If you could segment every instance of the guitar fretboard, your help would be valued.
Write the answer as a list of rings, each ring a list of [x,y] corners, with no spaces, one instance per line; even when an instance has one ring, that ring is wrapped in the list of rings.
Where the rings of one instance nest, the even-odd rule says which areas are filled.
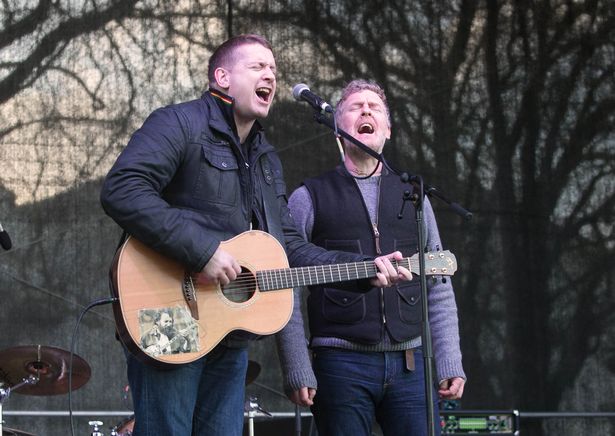
[[[275,290],[303,286],[315,285],[376,277],[378,270],[374,261],[366,261],[362,262],[315,266],[282,269],[266,270],[257,272],[256,276],[259,288],[262,291]],[[405,258],[399,261],[392,261],[393,267],[402,266],[413,272],[418,270],[418,260],[417,255],[410,258]]]

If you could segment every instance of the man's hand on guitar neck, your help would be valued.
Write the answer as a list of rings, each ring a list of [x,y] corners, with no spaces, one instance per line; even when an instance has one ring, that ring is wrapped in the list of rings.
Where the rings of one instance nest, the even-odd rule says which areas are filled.
[[[198,275],[198,280],[203,282],[223,285],[227,285],[232,281],[236,279],[241,272],[241,267],[234,257],[223,249],[219,247],[218,248],[203,269]],[[386,255],[378,257],[373,261],[378,270],[376,278],[371,279],[370,283],[376,287],[389,287],[400,281],[412,279],[412,273],[407,269],[398,265],[397,268],[391,263],[391,259],[398,260],[403,260],[402,252],[397,251]]]
[[[389,287],[400,281],[408,280],[412,280],[412,273],[404,267],[398,265],[397,270],[391,262],[392,259],[397,260],[402,260],[403,258],[401,252],[397,251],[386,255],[378,257],[373,261],[378,269],[377,275],[378,276],[370,281],[374,287]]]
[[[198,275],[198,280],[221,285],[227,285],[232,281],[236,279],[238,274],[241,272],[241,267],[233,256],[219,247],[202,270]]]

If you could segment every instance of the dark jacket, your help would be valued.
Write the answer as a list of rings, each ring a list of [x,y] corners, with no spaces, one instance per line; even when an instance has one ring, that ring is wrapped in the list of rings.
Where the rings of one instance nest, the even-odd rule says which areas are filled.
[[[379,194],[379,207],[377,221],[377,236],[359,189],[353,178],[341,165],[335,169],[315,178],[307,179],[304,183],[310,194],[314,210],[314,221],[311,237],[312,242],[327,249],[334,249],[354,252],[373,257],[399,250],[406,258],[418,252],[418,240],[413,218],[413,208],[410,204],[403,220],[397,217],[399,208],[392,205],[401,203],[403,193],[409,187],[400,181],[399,177],[384,170],[380,179]],[[400,283],[388,289],[372,288],[369,292],[360,293],[320,286],[309,287],[308,308],[311,337],[337,337],[360,343],[375,344],[383,340],[385,327],[394,341],[403,342],[421,335],[421,312],[419,280]]]
[[[216,91],[208,91],[199,99],[158,109],[151,114],[140,129],[136,131],[105,179],[101,193],[101,202],[104,209],[125,231],[154,249],[174,259],[193,271],[200,271],[211,257],[221,242],[249,229],[251,223],[275,236],[286,249],[291,266],[347,262],[362,260],[362,256],[330,252],[306,243],[297,232],[286,205],[286,194],[280,160],[272,145],[268,143],[260,126],[257,122],[244,144],[244,152],[233,127],[232,99]]]

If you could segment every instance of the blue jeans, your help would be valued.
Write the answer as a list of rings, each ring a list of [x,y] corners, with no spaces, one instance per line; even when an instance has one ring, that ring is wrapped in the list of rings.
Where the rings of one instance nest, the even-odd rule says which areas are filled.
[[[247,366],[247,348],[230,348],[219,345],[204,357],[191,363],[179,365],[169,370],[160,370],[142,363],[127,352],[128,377],[134,405],[135,421],[133,436],[193,436],[202,435],[238,436],[242,435],[245,388],[245,377]]]
[[[427,435],[426,397],[425,395],[423,355],[421,349],[415,350],[415,371],[406,370],[404,352],[361,352],[331,348],[316,348],[314,352],[314,369],[318,383],[318,388],[312,408],[319,436],[371,436],[374,417],[382,429],[384,435],[395,436],[403,435],[414,436]],[[437,403],[437,396],[434,389],[434,413],[436,417],[436,435],[440,434]]]

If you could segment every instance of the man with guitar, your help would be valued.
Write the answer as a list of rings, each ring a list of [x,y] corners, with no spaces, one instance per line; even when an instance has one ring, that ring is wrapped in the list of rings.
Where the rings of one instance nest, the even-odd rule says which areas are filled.
[[[222,243],[254,228],[271,234],[286,251],[290,266],[322,265],[370,260],[378,270],[370,280],[359,280],[351,286],[368,289],[371,285],[385,287],[412,277],[408,269],[393,266],[392,260],[401,260],[401,252],[378,257],[338,251],[329,251],[306,242],[297,231],[286,204],[286,193],[280,161],[275,149],[267,141],[257,118],[267,117],[276,89],[276,64],[269,42],[257,35],[239,35],[228,40],[215,50],[209,61],[208,74],[210,89],[198,99],[157,109],[134,134],[105,179],[101,194],[103,208],[137,244],[134,253],[144,252],[144,246],[164,257],[156,262],[161,268],[167,265],[166,259],[180,265],[186,272],[169,306],[190,314],[193,322],[201,321],[198,306],[188,304],[202,299],[198,293],[190,294],[201,283],[215,284],[221,290],[231,286],[242,273],[242,266]],[[134,403],[135,419],[134,435],[208,435],[237,436],[242,433],[245,373],[247,368],[247,341],[251,336],[236,332],[227,336],[203,357],[164,369],[148,364],[153,358],[145,353],[127,352],[128,377]],[[152,288],[136,294],[129,304],[157,307],[157,301],[172,291],[162,291],[163,283],[153,283]],[[115,287],[129,286],[137,278],[148,279],[139,268],[134,268],[129,281],[121,282],[122,271],[111,271]],[[118,325],[118,331],[127,350],[137,350],[136,346],[125,339]],[[127,312],[124,318],[129,325],[138,319],[138,313]],[[130,262],[123,263],[123,255],[116,261],[124,269],[130,268]],[[209,334],[210,328],[199,330],[198,337]],[[228,301],[224,305],[229,307],[242,304]],[[184,356],[180,353],[168,356],[174,358]]]
[[[277,337],[285,378],[285,389],[292,401],[302,406],[311,406],[320,436],[369,436],[375,418],[386,436],[406,435],[415,436],[427,434],[423,362],[421,347],[421,320],[420,287],[417,279],[384,290],[376,286],[365,294],[322,286],[311,286],[308,298],[308,311],[314,372],[307,357],[301,313],[297,306],[292,320]],[[289,198],[289,207],[299,229],[307,239],[321,246],[376,256],[388,250],[399,250],[407,256],[419,251],[413,206],[407,206],[402,219],[398,219],[401,201],[409,185],[403,183],[386,166],[348,141],[344,141],[344,162],[336,168],[320,176],[306,180]],[[457,399],[462,396],[465,380],[459,344],[457,309],[450,280],[441,276],[428,277],[430,318],[440,398]],[[392,133],[386,96],[380,86],[372,82],[355,79],[344,88],[334,115],[338,126],[379,154]],[[442,246],[430,201],[425,197],[424,206],[427,249],[437,251]]]

